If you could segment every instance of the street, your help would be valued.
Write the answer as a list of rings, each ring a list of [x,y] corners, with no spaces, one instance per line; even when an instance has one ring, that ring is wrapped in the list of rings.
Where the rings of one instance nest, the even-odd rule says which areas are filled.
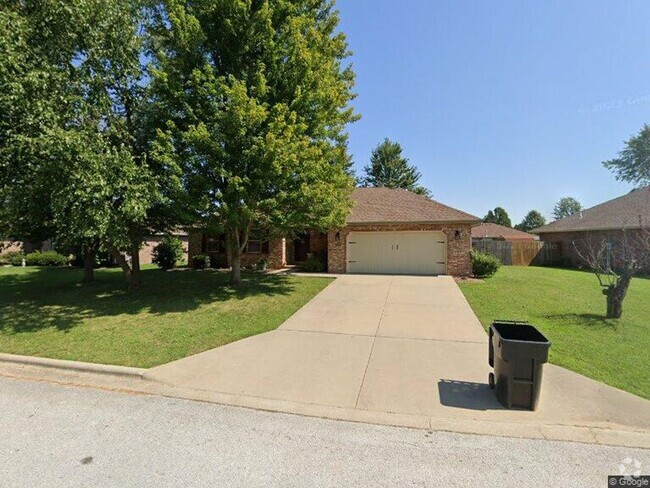
[[[251,410],[155,396],[142,396],[0,377],[0,487],[112,487],[287,486],[341,487],[350,486],[424,486],[439,487],[606,486],[608,474],[618,474],[618,466],[627,458],[641,461],[643,473],[650,472],[650,450],[549,441],[479,436],[350,423]]]

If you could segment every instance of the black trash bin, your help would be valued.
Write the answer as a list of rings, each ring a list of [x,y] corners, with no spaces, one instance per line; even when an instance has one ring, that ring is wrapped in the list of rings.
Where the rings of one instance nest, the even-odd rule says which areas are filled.
[[[541,385],[543,364],[547,362],[549,349],[551,345],[550,341],[533,326],[526,322],[506,321],[500,320],[494,322],[490,328],[489,335],[489,365],[495,369],[489,376],[490,387],[496,390],[496,395],[499,402],[507,408],[519,408],[535,410],[538,402]]]

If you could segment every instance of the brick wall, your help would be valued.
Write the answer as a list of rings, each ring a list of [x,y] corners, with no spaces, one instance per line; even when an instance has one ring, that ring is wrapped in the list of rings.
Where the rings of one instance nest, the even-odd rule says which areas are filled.
[[[328,273],[346,273],[346,245],[348,232],[356,231],[443,231],[447,237],[447,274],[455,276],[469,276],[471,272],[471,224],[383,224],[381,225],[351,225],[339,230],[333,230],[328,233]],[[456,238],[456,230],[460,232]]]
[[[622,230],[604,230],[601,231],[563,232],[541,234],[540,239],[545,242],[549,242],[559,244],[561,248],[562,265],[573,267],[584,267],[585,263],[579,255],[576,248],[588,244],[598,245],[604,240],[612,240],[614,243],[622,238]],[[629,230],[630,235],[636,232],[643,232],[640,230]]]
[[[268,268],[273,269],[279,269],[286,266],[286,243],[284,238],[269,239],[269,253],[244,253],[241,258],[242,266],[249,267],[256,264],[263,259],[268,260]],[[189,249],[188,254],[190,262],[193,257],[205,253],[203,249],[203,232],[195,231],[189,233]],[[222,261],[228,262],[226,256],[220,255],[222,259],[213,259],[213,264]],[[213,257],[217,258],[216,253],[208,253]]]

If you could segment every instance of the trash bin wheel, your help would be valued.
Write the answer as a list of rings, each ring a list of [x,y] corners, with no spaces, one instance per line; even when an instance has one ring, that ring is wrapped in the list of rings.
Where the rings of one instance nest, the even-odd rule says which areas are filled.
[[[496,388],[495,387],[495,380],[494,373],[489,373],[488,381],[489,383],[489,387],[492,389]]]

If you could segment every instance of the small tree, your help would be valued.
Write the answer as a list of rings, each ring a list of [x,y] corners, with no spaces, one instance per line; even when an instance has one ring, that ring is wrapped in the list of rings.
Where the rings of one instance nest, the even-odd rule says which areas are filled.
[[[633,276],[650,266],[650,231],[646,228],[630,230],[623,230],[609,238],[589,238],[573,243],[577,253],[596,275],[606,297],[607,308],[606,313],[606,318],[621,318],[623,311],[623,302],[629,288]]]
[[[507,212],[503,207],[497,207],[493,210],[489,210],[487,214],[483,220],[486,223],[493,223],[504,226],[508,227],[512,227],[512,223],[510,218]]]
[[[160,243],[154,247],[152,254],[152,262],[157,265],[162,269],[166,270],[175,268],[178,261],[182,258],[184,253],[182,241],[178,237],[172,236],[164,236]]]
[[[410,165],[409,160],[402,155],[402,148],[400,144],[385,138],[372,152],[369,165],[364,168],[365,176],[362,180],[362,186],[397,188],[401,188],[429,197],[430,193],[428,189],[418,184],[421,174],[415,165]]]
[[[572,197],[566,197],[560,199],[556,204],[554,208],[553,215],[554,219],[557,220],[567,217],[576,213],[582,210],[582,206],[579,201]]]
[[[522,231],[527,232],[531,230],[542,226],[546,224],[546,220],[539,211],[535,210],[531,210],[524,218],[521,223],[515,226],[516,229]]]
[[[619,157],[602,163],[605,168],[612,170],[615,174],[617,180],[624,181],[641,186],[650,185],[650,125],[646,124],[636,136],[632,137],[625,142],[625,146],[623,150],[619,152]]]

